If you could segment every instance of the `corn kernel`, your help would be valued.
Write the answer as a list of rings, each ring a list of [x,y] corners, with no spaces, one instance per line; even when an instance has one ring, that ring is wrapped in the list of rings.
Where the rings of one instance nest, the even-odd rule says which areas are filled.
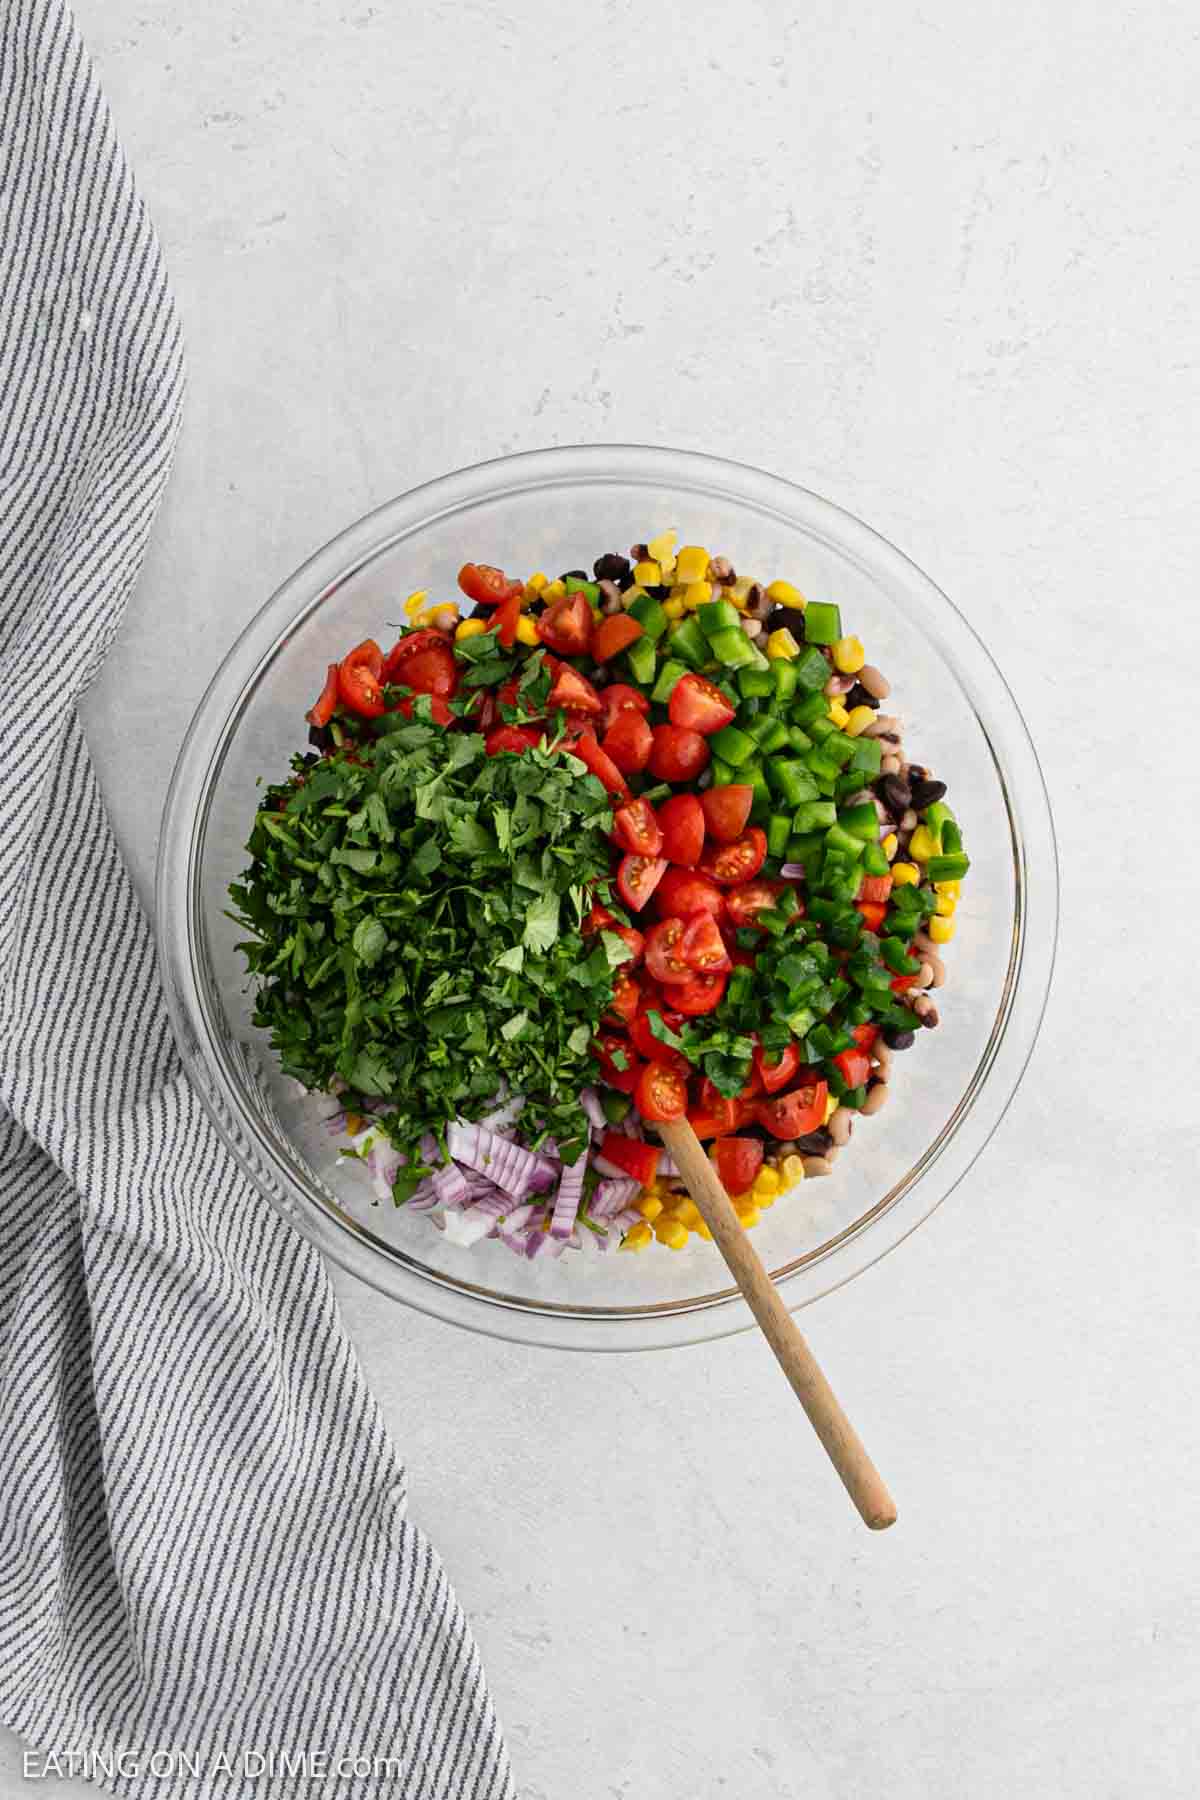
[[[751,1190],[746,1190],[734,1195],[729,1196],[735,1209],[739,1209],[756,1205],[756,1197]]]
[[[873,721],[875,717],[875,710],[865,705],[854,708],[850,711],[843,728],[851,737],[859,737]]]
[[[796,1154],[789,1154],[783,1158],[779,1166],[780,1175],[785,1186],[790,1187],[803,1180],[805,1172],[802,1158]]]
[[[652,1233],[649,1225],[642,1223],[633,1227],[626,1233],[620,1248],[626,1251],[642,1252],[652,1240]]]
[[[825,1112],[824,1123],[827,1123],[831,1116],[837,1109],[839,1103],[837,1099],[834,1095],[830,1094],[827,1098]]]
[[[766,645],[767,656],[772,659],[793,659],[799,654],[799,647],[792,633],[785,626],[770,633]]]
[[[662,603],[664,612],[668,619],[678,620],[683,616],[685,609],[685,602],[681,597],[673,596]]]
[[[673,529],[668,529],[649,541],[646,546],[650,558],[659,563],[667,561],[675,563],[675,545],[679,534]]]
[[[689,1241],[690,1231],[680,1220],[672,1218],[658,1221],[654,1228],[654,1234],[660,1243],[673,1250],[682,1250]]]
[[[745,1229],[750,1229],[760,1221],[760,1211],[758,1206],[752,1198],[748,1204],[740,1202],[735,1202],[735,1206],[739,1220]]]
[[[733,587],[727,587],[723,589],[722,598],[726,599],[737,611],[745,613],[747,607],[747,600],[745,595],[738,594]]]
[[[698,1208],[690,1197],[685,1197],[675,1210],[675,1216],[686,1226],[690,1229],[694,1229],[701,1216]]]
[[[460,622],[455,630],[455,641],[462,641],[485,634],[488,628],[483,619],[470,618]]]
[[[909,845],[910,854],[917,863],[925,863],[933,856],[940,853],[940,841],[925,825],[919,825],[913,833]]]
[[[712,584],[705,579],[700,579],[686,584],[683,588],[682,595],[685,607],[689,610],[695,610],[701,605],[710,602],[712,597]]]
[[[566,592],[565,584],[561,578],[557,578],[548,583],[542,591],[542,597],[548,603],[556,599],[564,597]]]
[[[846,675],[857,674],[865,664],[865,649],[860,639],[856,636],[850,635],[841,638],[833,644],[832,651],[834,663],[839,672]]]
[[[348,1111],[345,1115],[345,1133],[351,1137],[355,1137],[365,1129],[366,1119],[360,1114]]]
[[[739,604],[747,601],[755,583],[748,578],[738,578],[726,588],[725,597]]]
[[[930,939],[934,942],[940,944],[948,943],[953,938],[955,930],[955,922],[953,918],[935,915],[928,922],[927,928]]]
[[[758,1199],[779,1194],[781,1183],[779,1174],[774,1168],[764,1165],[756,1176],[751,1190]]]
[[[937,893],[935,900],[935,913],[939,916],[949,918],[953,917],[957,907],[958,901],[956,897],[952,895]]]
[[[768,1209],[774,1206],[779,1195],[773,1193],[761,1194],[756,1193],[755,1198],[756,1204],[761,1208]]]
[[[915,885],[920,882],[920,872],[914,863],[906,861],[893,863],[891,872],[894,886]]]
[[[685,546],[677,553],[675,570],[677,582],[686,583],[694,583],[705,579],[710,555],[706,549],[695,546]]]
[[[411,593],[404,603],[404,613],[409,619],[413,619],[418,613],[422,611],[428,598],[428,590],[418,590]]]
[[[524,585],[535,593],[540,593],[549,585],[549,577],[543,572],[539,571],[530,576]]]
[[[768,597],[778,604],[802,610],[806,607],[807,601],[800,591],[790,583],[784,580],[775,580],[768,585],[766,591]]]
[[[640,561],[633,566],[634,580],[644,587],[662,585],[662,572],[658,561]]]
[[[850,715],[838,697],[830,700],[829,709],[829,716],[838,727],[844,729],[848,723]]]
[[[645,1194],[636,1204],[636,1209],[646,1221],[651,1222],[655,1221],[663,1211],[663,1201],[655,1195]]]
[[[881,847],[889,862],[895,857],[898,847],[898,837],[894,832],[890,832],[882,840]]]
[[[454,631],[459,619],[458,607],[450,603],[443,603],[433,608],[433,622],[437,629],[446,632]]]
[[[696,1234],[706,1241],[713,1242],[713,1235],[707,1224],[702,1218],[695,1228]]]
[[[517,622],[515,630],[516,641],[528,646],[536,645],[540,641],[537,626],[534,620],[527,615],[521,617]]]
[[[940,895],[947,895],[957,899],[961,897],[961,879],[942,881],[934,884],[935,892]]]

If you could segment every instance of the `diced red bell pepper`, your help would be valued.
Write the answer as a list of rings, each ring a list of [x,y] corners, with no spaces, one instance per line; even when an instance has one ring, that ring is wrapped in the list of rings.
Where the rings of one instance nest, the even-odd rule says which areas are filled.
[[[600,1146],[600,1155],[634,1179],[646,1186],[655,1179],[661,1152],[657,1147],[614,1131],[605,1133]]]

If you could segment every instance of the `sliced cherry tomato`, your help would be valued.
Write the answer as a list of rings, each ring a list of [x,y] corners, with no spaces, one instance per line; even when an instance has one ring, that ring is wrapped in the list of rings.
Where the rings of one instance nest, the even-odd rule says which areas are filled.
[[[885,902],[889,899],[893,885],[893,878],[890,874],[883,876],[863,876],[857,897],[859,901],[878,903]]]
[[[617,713],[612,723],[604,733],[602,747],[621,771],[626,774],[638,773],[645,768],[649,760],[653,742],[651,729],[645,718],[630,707]]]
[[[438,643],[410,654],[398,662],[390,678],[395,684],[406,686],[414,692],[422,692],[448,699],[456,693],[459,684],[460,670],[445,639],[440,639]],[[384,681],[389,679],[385,666]]]
[[[620,967],[627,971],[633,969],[642,959],[645,941],[643,933],[635,928],[614,922],[605,927],[623,941],[631,952],[630,959]]]
[[[511,648],[517,640],[517,630],[522,614],[522,596],[520,587],[501,602],[496,611],[491,626],[487,629],[496,631],[498,640],[502,647]]]
[[[636,977],[626,973],[625,965],[614,972],[612,1001],[603,1014],[604,1019],[620,1027],[628,1027],[637,1016],[643,994]]]
[[[726,897],[730,922],[734,927],[746,927],[755,925],[758,912],[774,907],[786,884],[764,878],[741,884],[728,890]]]
[[[622,901],[632,913],[640,911],[655,891],[668,866],[664,858],[646,858],[630,853],[623,858],[617,871],[617,890]]]
[[[519,595],[523,590],[523,583],[510,581],[502,571],[490,565],[467,563],[458,572],[458,586],[472,601],[485,606],[496,606],[508,599],[514,592]]]
[[[871,1065],[869,1056],[865,1051],[856,1047],[841,1052],[833,1058],[833,1062],[840,1072],[848,1087],[855,1088],[865,1084],[869,1078]]]
[[[658,779],[674,782],[692,781],[707,765],[710,759],[710,751],[707,742],[699,733],[670,724],[653,727],[653,743],[649,763],[650,772]]]
[[[657,981],[672,988],[689,982],[694,972],[682,958],[682,941],[685,927],[682,919],[670,918],[653,925],[646,937],[645,959],[648,972]]]
[[[664,1018],[662,1010],[657,1007],[651,1007],[638,1015],[630,1025],[630,1036],[635,1047],[647,1060],[662,1062],[686,1076],[691,1073],[691,1065],[682,1053],[667,1045],[655,1036],[650,1025],[650,1012]]]
[[[650,700],[636,688],[628,684],[618,682],[610,684],[602,690],[603,714],[603,725],[606,730],[610,728],[621,711],[632,710],[644,718],[650,711]]]
[[[706,910],[720,921],[726,916],[726,899],[721,889],[704,875],[684,870],[671,868],[664,875],[657,891],[657,909],[661,917],[676,917],[685,918],[698,911]]]
[[[439,696],[423,696],[429,699],[432,722],[443,727],[449,727],[457,722],[456,716],[450,709],[446,701]],[[413,718],[417,696],[403,698],[395,710],[408,720]]]
[[[686,983],[675,983],[672,988],[671,996],[674,1007],[686,1016],[698,1016],[714,1010],[724,996],[728,977],[723,973],[710,973],[693,972]]]
[[[661,1153],[658,1147],[615,1131],[608,1131],[600,1143],[600,1155],[638,1182],[648,1185],[654,1181]],[[642,1071],[643,1081],[648,1071]]]
[[[920,978],[919,971],[908,975],[895,975],[890,982],[891,992],[902,993],[912,988]]]
[[[535,726],[520,726],[503,724],[492,730],[485,738],[485,751],[489,757],[504,752],[520,754],[540,743],[543,735],[541,729]]]
[[[717,973],[729,970],[733,965],[716,920],[709,911],[699,911],[685,921],[679,951],[681,958],[690,969],[705,973]]]
[[[874,1024],[867,1022],[853,1027],[853,1035],[856,1046],[861,1050],[868,1052],[872,1049],[879,1035],[879,1027]]]
[[[383,656],[378,644],[372,639],[368,639],[352,650],[339,666],[338,685],[339,698],[350,710],[363,717],[378,717],[386,710],[380,679],[383,666]]]
[[[878,933],[886,916],[887,909],[886,904],[866,901],[856,901],[855,905],[861,916],[867,929],[874,933]]]
[[[565,664],[557,664],[553,670],[554,678],[546,703],[548,711],[558,709],[598,716],[602,709],[602,703],[594,687],[581,673]]]
[[[750,826],[734,842],[710,845],[698,865],[702,871],[723,886],[729,886],[750,881],[759,872],[766,857],[767,845],[765,834],[758,826]]]
[[[627,801],[630,797],[630,790],[621,772],[598,744],[594,731],[589,728],[583,730],[571,745],[571,753],[577,756],[610,793],[618,794]]]
[[[731,784],[707,789],[700,798],[708,835],[722,843],[732,843],[737,840],[747,824],[754,796],[754,788],[747,784]]]
[[[617,924],[615,917],[607,908],[597,903],[593,902],[589,912],[582,923],[582,930],[585,935],[602,929],[615,929]]]
[[[759,1139],[731,1135],[721,1137],[715,1146],[714,1159],[718,1176],[729,1194],[739,1194],[750,1188],[762,1166],[764,1155],[764,1143]]]
[[[684,1116],[687,1103],[687,1088],[685,1078],[677,1071],[664,1062],[652,1061],[646,1065],[639,1077],[635,1093],[635,1105],[643,1118],[654,1123],[678,1119]]]
[[[600,1064],[602,1079],[609,1085],[627,1094],[633,1094],[642,1066],[628,1039],[615,1033],[599,1034],[591,1046],[591,1054]]]
[[[591,654],[594,661],[599,664],[605,663],[644,635],[642,625],[629,614],[622,612],[604,618],[594,632],[591,645]]]
[[[754,1064],[763,1087],[769,1095],[787,1088],[800,1066],[801,1059],[799,1047],[795,1042],[791,1042],[779,1053],[765,1051],[757,1046],[754,1053]]]
[[[704,815],[702,805],[695,794],[686,793],[673,795],[658,808],[657,817],[662,834],[663,852],[673,864],[690,868],[696,864],[702,852],[704,841]]]
[[[339,664],[331,663],[328,667],[324,686],[318,699],[305,715],[307,722],[319,729],[328,723],[333,714],[339,695]]]
[[[804,1083],[785,1093],[777,1094],[759,1103],[758,1116],[763,1125],[776,1137],[784,1140],[799,1138],[823,1125],[828,1096],[826,1080],[811,1076]]]
[[[541,642],[562,656],[581,656],[586,654],[590,646],[594,625],[592,611],[585,594],[577,591],[554,602],[538,619],[537,628]]]
[[[668,714],[671,724],[708,736],[732,722],[736,715],[736,709],[712,682],[695,673],[687,673],[680,678],[672,690],[668,704]]]
[[[448,638],[442,633],[430,628],[425,628],[406,633],[399,638],[385,659],[380,679],[384,686],[402,679],[397,673],[406,659],[419,652],[435,648],[445,649],[452,654]]]
[[[737,1130],[739,1123],[737,1101],[730,1099],[721,1099],[714,1108],[708,1109],[698,1106],[687,1113],[688,1119],[697,1137],[701,1139],[716,1138]]]
[[[648,858],[658,857],[664,848],[663,834],[654,810],[646,800],[631,799],[615,809],[611,836],[618,844],[635,855]]]

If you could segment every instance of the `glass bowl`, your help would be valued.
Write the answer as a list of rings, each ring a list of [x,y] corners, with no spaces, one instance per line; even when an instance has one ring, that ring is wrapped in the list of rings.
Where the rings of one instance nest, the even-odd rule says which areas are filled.
[[[810,598],[832,599],[893,685],[887,708],[905,718],[908,753],[947,780],[972,860],[939,1004],[942,1024],[896,1061],[889,1107],[861,1124],[830,1177],[806,1180],[762,1215],[753,1241],[793,1310],[852,1278],[905,1238],[962,1180],[1007,1108],[1033,1047],[1047,996],[1055,949],[1058,884],[1052,819],[1036,754],[1011,692],[979,639],[940,590],[898,551],[854,517],[815,495],[748,466],[660,448],[597,446],[536,451],[461,470],[397,498],[351,526],[286,581],[237,640],[203,698],[182,747],[166,804],[157,875],[158,924],[170,1012],[188,1071],[231,1151],[268,1200],[335,1260],[396,1299],[462,1326],[525,1342],[603,1351],[667,1346],[732,1333],[753,1322],[714,1247],[695,1237],[682,1253],[655,1244],[641,1254],[525,1261],[495,1242],[458,1250],[424,1218],[373,1200],[363,1172],[339,1159],[310,1102],[297,1100],[251,1021],[252,1002],[226,906],[228,882],[241,871],[261,777],[278,778],[305,737],[303,718],[330,662],[367,635],[385,639],[412,589],[451,597],[464,560],[556,573],[675,526],[681,543],[704,543],[746,572],[789,578]]]

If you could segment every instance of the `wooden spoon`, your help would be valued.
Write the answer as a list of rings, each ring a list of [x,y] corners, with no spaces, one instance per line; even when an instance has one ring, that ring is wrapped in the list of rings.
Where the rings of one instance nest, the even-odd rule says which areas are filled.
[[[897,1520],[895,1503],[751,1243],[724,1188],[689,1121],[682,1119],[657,1124],[658,1132],[781,1367],[864,1522],[872,1530],[884,1530]]]

